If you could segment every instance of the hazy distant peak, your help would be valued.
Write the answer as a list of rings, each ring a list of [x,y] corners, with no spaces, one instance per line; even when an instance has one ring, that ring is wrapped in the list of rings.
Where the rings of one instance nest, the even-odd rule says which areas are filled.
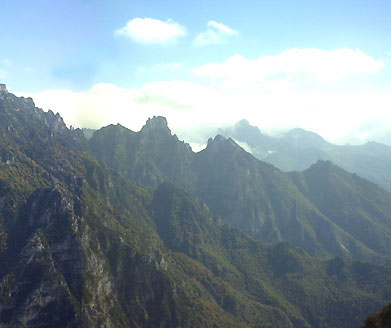
[[[234,130],[235,128],[236,132],[252,132],[253,134],[257,134],[261,135],[262,134],[258,127],[256,126],[251,125],[248,120],[244,119],[243,119],[239,121],[234,125]]]
[[[294,128],[285,134],[285,137],[297,138],[304,137],[310,137],[325,141],[322,137],[314,132],[310,131],[300,128]]]
[[[380,151],[384,151],[389,152],[391,149],[391,147],[382,143],[381,143],[374,141],[368,141],[366,144],[362,145],[362,147],[367,148],[373,151],[373,150]]]
[[[301,128],[295,128],[287,132],[283,137],[283,139],[298,146],[305,147],[319,147],[329,143],[319,135],[313,132],[305,130]]]
[[[250,124],[248,120],[244,119],[243,119],[239,121],[235,124],[235,127],[243,127],[250,126]]]

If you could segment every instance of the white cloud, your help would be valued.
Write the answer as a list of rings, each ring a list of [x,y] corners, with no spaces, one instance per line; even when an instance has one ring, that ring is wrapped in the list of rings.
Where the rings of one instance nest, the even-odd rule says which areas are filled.
[[[193,151],[194,152],[199,152],[206,148],[207,144],[205,143],[199,144],[201,143],[190,142],[189,144]]]
[[[339,50],[329,51],[318,49],[291,49],[275,56],[263,56],[253,60],[247,59],[240,55],[234,55],[229,58],[223,63],[209,63],[194,70],[195,75],[223,81],[229,86],[233,80],[235,84],[247,87],[249,83],[252,84],[274,81],[287,81],[293,83],[298,80],[313,79],[328,81],[333,81],[345,78],[352,74],[369,73],[379,72],[383,68],[384,64],[381,60],[376,60],[359,50],[343,49]]]
[[[177,23],[171,19],[167,19],[166,21],[162,21],[157,19],[149,18],[135,18],[127,22],[125,26],[115,31],[115,35],[128,37],[137,42],[149,44],[166,44],[174,42],[177,39],[186,35],[186,28]]]
[[[167,117],[170,128],[183,139],[200,149],[207,139],[215,133],[217,127],[225,127],[245,118],[265,132],[272,133],[297,127],[313,131],[332,141],[337,141],[379,139],[391,127],[391,91],[375,91],[376,83],[365,91],[359,86],[337,81],[336,78],[341,78],[340,72],[324,72],[324,67],[319,68],[314,64],[318,62],[319,51],[325,63],[331,63],[344,70],[342,77],[363,73],[377,73],[382,67],[382,63],[359,51],[347,50],[332,52],[311,50],[302,52],[295,49],[265,60],[273,67],[266,66],[262,58],[252,61],[240,56],[231,57],[222,64],[214,64],[206,65],[195,71],[202,76],[206,76],[217,84],[205,84],[181,81],[151,82],[134,89],[121,88],[111,84],[98,84],[83,92],[74,92],[67,90],[53,90],[24,96],[32,96],[38,106],[60,112],[69,126],[97,128],[109,124],[119,123],[133,130],[139,130],[148,118],[154,115],[161,115]],[[301,73],[309,74],[305,78],[309,87],[299,87],[303,82]],[[343,56],[347,56],[351,61],[349,68],[341,67],[349,60]],[[298,59],[298,54],[304,54],[304,58]],[[315,59],[308,54],[316,54]],[[227,90],[227,80],[231,83]],[[343,57],[342,61],[334,59]],[[337,70],[332,66],[329,70]]]
[[[204,32],[198,34],[195,39],[193,43],[196,47],[209,45],[214,44],[220,44],[225,42],[228,36],[233,36],[238,34],[238,32],[231,28],[221,23],[214,21],[209,21],[207,24],[208,29]]]
[[[167,116],[170,128],[182,138],[195,144],[203,144],[207,138],[213,135],[217,127],[225,127],[234,123],[243,118],[260,127],[263,132],[271,133],[296,127],[300,127],[317,132],[331,141],[354,139],[365,141],[365,136],[378,136],[375,126],[365,126],[367,121],[382,122],[382,128],[391,126],[391,92],[365,92],[367,93],[318,91],[282,92],[224,92],[224,90],[211,89],[195,83],[179,81],[149,83],[137,89],[125,89],[109,84],[97,84],[87,91],[78,93],[67,90],[53,90],[24,96],[32,96],[38,106],[60,113],[68,125],[95,128],[119,122],[133,130],[140,130],[147,118],[156,115]]]
[[[212,27],[214,28],[223,34],[230,35],[234,35],[238,34],[238,32],[231,28],[221,23],[219,23],[215,21],[209,21],[207,24],[208,27]]]

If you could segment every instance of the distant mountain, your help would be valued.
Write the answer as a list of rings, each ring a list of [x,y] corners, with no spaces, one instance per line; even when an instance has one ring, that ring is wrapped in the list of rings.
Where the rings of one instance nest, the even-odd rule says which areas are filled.
[[[104,163],[130,179],[144,186],[156,186],[165,181],[169,181],[191,192],[205,201],[214,215],[219,216],[228,223],[265,242],[275,242],[288,241],[304,249],[311,255],[323,257],[338,256],[387,263],[391,261],[389,250],[391,246],[391,194],[377,186],[328,162],[318,162],[302,173],[284,173],[269,164],[259,161],[240,147],[231,139],[227,139],[219,135],[209,140],[206,149],[198,153],[193,153],[189,147],[171,134],[164,119],[156,117],[148,122],[140,132],[136,133],[119,126],[112,126],[96,131],[90,141],[92,153]],[[323,142],[315,136],[311,143]],[[137,173],[140,162],[144,171]],[[151,129],[151,125],[160,127]]]
[[[272,164],[284,171],[301,171],[306,169],[319,160],[329,160],[348,171],[359,175],[381,186],[391,192],[391,147],[375,142],[369,142],[365,145],[357,146],[346,145],[342,146],[331,144],[315,133],[301,129],[294,129],[288,132],[280,138],[267,136],[261,133],[258,128],[250,125],[247,120],[241,120],[231,128],[223,129],[219,129],[218,133],[249,145],[252,154],[257,158]]]

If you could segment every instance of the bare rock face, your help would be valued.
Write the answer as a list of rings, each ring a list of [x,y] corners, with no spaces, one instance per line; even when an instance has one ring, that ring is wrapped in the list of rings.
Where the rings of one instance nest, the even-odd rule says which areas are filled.
[[[8,92],[8,91],[5,84],[1,84],[0,82],[0,92]]]
[[[79,309],[81,280],[80,272],[82,263],[80,242],[77,233],[80,218],[74,213],[71,201],[58,190],[37,190],[29,199],[23,207],[11,236],[19,232],[13,243],[11,243],[9,252],[15,256],[7,274],[0,279],[0,299],[6,302],[0,302],[0,320],[4,327],[42,327],[42,321],[51,326],[58,326],[79,327],[80,313]]]

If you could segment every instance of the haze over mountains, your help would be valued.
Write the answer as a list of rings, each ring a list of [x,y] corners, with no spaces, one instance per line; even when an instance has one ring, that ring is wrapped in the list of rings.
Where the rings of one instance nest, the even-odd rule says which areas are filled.
[[[315,133],[297,128],[288,132],[281,137],[271,137],[262,133],[257,127],[250,125],[248,121],[242,120],[230,128],[220,129],[218,132],[223,135],[234,139],[247,145],[247,149],[257,158],[272,164],[284,171],[301,171],[306,169],[319,160],[329,160],[348,171],[359,175],[377,184],[390,191],[391,189],[391,147],[386,145],[375,142],[368,142],[363,145],[335,145],[328,142]]]
[[[5,327],[27,326],[94,327],[358,327],[367,315],[375,312],[391,299],[391,268],[382,264],[390,264],[391,228],[391,194],[380,187],[327,161],[318,161],[303,172],[286,173],[252,156],[231,139],[219,135],[210,139],[205,150],[197,153],[171,133],[164,118],[154,117],[137,133],[118,125],[105,127],[95,132],[90,140],[85,139],[81,130],[68,129],[59,115],[37,109],[31,99],[21,98],[0,90],[0,263],[0,324]]]

